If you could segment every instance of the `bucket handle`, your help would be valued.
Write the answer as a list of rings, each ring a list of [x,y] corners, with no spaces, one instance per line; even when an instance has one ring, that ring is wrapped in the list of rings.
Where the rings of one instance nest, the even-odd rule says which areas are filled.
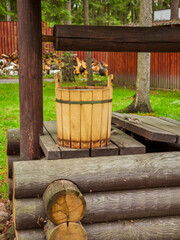
[[[55,85],[55,89],[56,89],[61,87],[62,81],[61,71],[58,72],[54,74]]]
[[[109,88],[112,87],[113,79],[113,74],[109,74],[111,75],[108,75],[107,87]]]

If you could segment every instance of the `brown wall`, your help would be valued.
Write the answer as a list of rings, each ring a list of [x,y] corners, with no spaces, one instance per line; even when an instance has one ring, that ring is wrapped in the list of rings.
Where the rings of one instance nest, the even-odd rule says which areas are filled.
[[[151,88],[168,89],[175,89],[180,90],[180,53],[151,53]],[[137,68],[137,53],[116,53],[96,52],[92,52],[92,58],[97,60],[101,62],[106,62],[109,66],[109,73],[114,73],[115,77],[115,83],[120,86],[135,87],[136,82]],[[10,54],[18,50],[17,39],[17,22],[0,22],[0,53]],[[45,35],[52,35],[53,29],[48,26],[47,23],[42,23],[42,33]],[[43,51],[53,51],[53,43],[43,43]],[[80,59],[85,59],[85,52],[73,52],[76,53]],[[61,56],[61,51],[57,53]]]
[[[151,88],[162,89],[171,89],[180,90],[180,53],[151,53]],[[114,80],[116,85],[121,86],[131,87],[135,87],[136,83],[137,71],[137,53],[109,53],[109,73],[114,73]]]
[[[6,54],[10,54],[18,50],[17,30],[18,26],[17,22],[13,22],[3,21],[4,22],[0,22],[0,56],[2,53]],[[104,52],[92,52],[92,58],[101,62],[108,62],[108,54]],[[42,23],[42,34],[45,35],[52,35],[53,33],[53,28],[49,27],[47,23]],[[54,51],[52,43],[43,43],[43,52],[48,51]],[[83,59],[85,59],[85,52],[75,52],[73,53],[77,53],[78,57],[82,60]],[[58,52],[57,53],[60,57],[61,53],[62,52]]]

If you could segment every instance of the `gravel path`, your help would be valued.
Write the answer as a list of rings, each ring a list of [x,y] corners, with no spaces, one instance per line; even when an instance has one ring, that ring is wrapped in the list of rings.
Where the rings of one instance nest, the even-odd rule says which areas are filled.
[[[0,84],[6,84],[13,83],[11,84],[15,83],[19,83],[19,79],[0,79]],[[44,79],[44,81],[48,82],[52,82],[55,80],[53,79]]]

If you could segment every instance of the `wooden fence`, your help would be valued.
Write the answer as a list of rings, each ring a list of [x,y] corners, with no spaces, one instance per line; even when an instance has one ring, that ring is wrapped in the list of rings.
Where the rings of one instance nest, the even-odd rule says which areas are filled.
[[[180,90],[180,53],[151,53],[151,88],[158,89],[167,89]],[[109,73],[113,73],[115,77],[115,84],[118,86],[125,86],[130,88],[134,88],[136,84],[137,72],[137,53],[109,53],[109,62],[108,60],[109,68]]]
[[[180,90],[180,53],[151,53],[151,87],[161,89],[173,89]],[[115,74],[115,83],[120,86],[134,87],[136,83],[137,71],[137,53],[116,53],[96,52],[92,52],[92,58],[102,62],[102,61],[108,63],[109,67],[109,72]],[[0,53],[10,54],[18,50],[18,39],[17,34],[18,30],[18,26],[17,22],[7,22],[3,21],[5,22],[0,22]],[[47,23],[42,23],[42,33],[45,35],[52,35],[53,29],[49,27]],[[48,51],[53,51],[53,43],[43,43],[43,52]],[[77,54],[80,59],[85,59],[85,52],[73,52]],[[59,52],[57,54],[61,55],[63,53]]]
[[[14,52],[18,51],[18,35],[17,37],[18,31],[18,26],[17,22],[13,22],[4,21],[0,22],[0,56],[2,53],[6,54],[10,54]],[[108,53],[102,52],[92,52],[92,59],[94,59],[101,62],[108,62]],[[52,35],[53,33],[53,28],[49,27],[47,23],[42,23],[42,34],[45,35]],[[43,43],[43,52],[48,51],[54,52],[53,45],[52,43]],[[77,55],[81,60],[84,59],[85,59],[85,52],[74,52],[72,53],[77,53]],[[60,56],[61,56],[62,52],[55,52]]]

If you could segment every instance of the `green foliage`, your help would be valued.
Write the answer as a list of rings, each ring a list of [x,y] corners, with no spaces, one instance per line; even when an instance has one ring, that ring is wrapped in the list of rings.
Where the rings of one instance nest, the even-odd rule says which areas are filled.
[[[2,21],[6,20],[6,16],[9,15],[11,15],[11,19],[15,21],[17,20],[17,5],[16,0],[10,0],[11,9],[10,13],[7,9],[7,0],[1,0],[0,3],[0,21]]]
[[[43,0],[41,1],[42,11],[42,21],[48,22],[51,25],[49,26],[53,26],[55,24],[62,24],[66,22],[69,18],[70,17],[69,12],[66,8],[67,4],[67,0]]]

